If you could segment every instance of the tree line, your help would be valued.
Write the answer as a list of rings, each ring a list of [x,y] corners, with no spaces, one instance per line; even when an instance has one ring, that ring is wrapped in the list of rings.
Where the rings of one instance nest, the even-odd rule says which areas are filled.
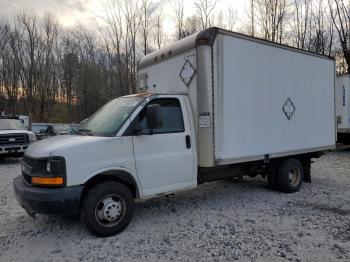
[[[115,97],[135,92],[137,73],[137,65],[142,56],[170,44],[177,39],[181,39],[203,29],[214,26],[236,31],[275,42],[289,45],[305,50],[336,58],[338,73],[350,73],[350,3],[344,0],[246,0],[247,7],[244,15],[238,16],[238,12],[230,5],[230,1],[216,0],[195,0],[191,15],[186,14],[184,0],[171,0],[167,3],[151,0],[108,0],[104,8],[104,14],[95,25],[78,25],[73,28],[64,28],[53,15],[39,16],[27,13],[21,13],[0,20],[0,106],[4,107],[6,113],[29,114],[33,121],[58,122],[78,122],[87,117],[107,101]],[[169,19],[174,23],[174,30],[170,32],[165,30],[165,22]]]

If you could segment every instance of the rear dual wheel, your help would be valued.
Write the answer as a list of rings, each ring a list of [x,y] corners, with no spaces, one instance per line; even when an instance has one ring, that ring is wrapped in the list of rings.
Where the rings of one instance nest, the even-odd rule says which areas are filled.
[[[303,166],[298,159],[290,158],[283,161],[279,163],[278,168],[276,165],[270,169],[270,173],[268,173],[268,183],[271,188],[276,189],[288,193],[293,193],[299,191],[301,187],[304,177],[304,171]]]

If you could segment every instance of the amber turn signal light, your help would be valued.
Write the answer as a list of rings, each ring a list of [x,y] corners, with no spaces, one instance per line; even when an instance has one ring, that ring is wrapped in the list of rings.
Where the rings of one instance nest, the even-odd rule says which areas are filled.
[[[43,185],[62,185],[64,184],[64,180],[63,177],[32,177],[31,180],[32,184]]]

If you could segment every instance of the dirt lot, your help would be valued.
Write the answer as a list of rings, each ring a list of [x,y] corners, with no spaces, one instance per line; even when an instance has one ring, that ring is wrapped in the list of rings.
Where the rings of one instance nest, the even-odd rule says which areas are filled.
[[[18,160],[10,159],[0,163],[0,261],[94,261],[98,260],[111,261],[210,261],[214,260],[265,261],[350,261],[350,151],[341,151],[335,153],[331,153],[315,161],[312,167],[313,183],[304,185],[300,192],[293,194],[286,194],[268,190],[265,186],[265,182],[262,178],[248,179],[237,182],[222,181],[201,185],[198,190],[183,192],[170,197],[162,197],[138,204],[133,221],[123,233],[114,237],[101,239],[91,236],[80,224],[77,217],[52,217],[40,215],[34,220],[27,215],[16,202],[11,181],[21,172]]]

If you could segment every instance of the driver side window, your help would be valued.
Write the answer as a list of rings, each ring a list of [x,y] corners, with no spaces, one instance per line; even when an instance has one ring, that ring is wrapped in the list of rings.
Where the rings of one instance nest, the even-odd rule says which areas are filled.
[[[160,126],[157,127],[157,129],[153,129],[154,134],[171,133],[184,132],[184,124],[183,119],[182,112],[179,100],[174,98],[168,98],[164,99],[156,99],[151,101],[147,106],[155,105],[159,106],[160,113],[162,120]],[[139,118],[140,126],[141,130],[148,130],[147,123],[147,112],[146,114],[147,107],[139,113]]]

